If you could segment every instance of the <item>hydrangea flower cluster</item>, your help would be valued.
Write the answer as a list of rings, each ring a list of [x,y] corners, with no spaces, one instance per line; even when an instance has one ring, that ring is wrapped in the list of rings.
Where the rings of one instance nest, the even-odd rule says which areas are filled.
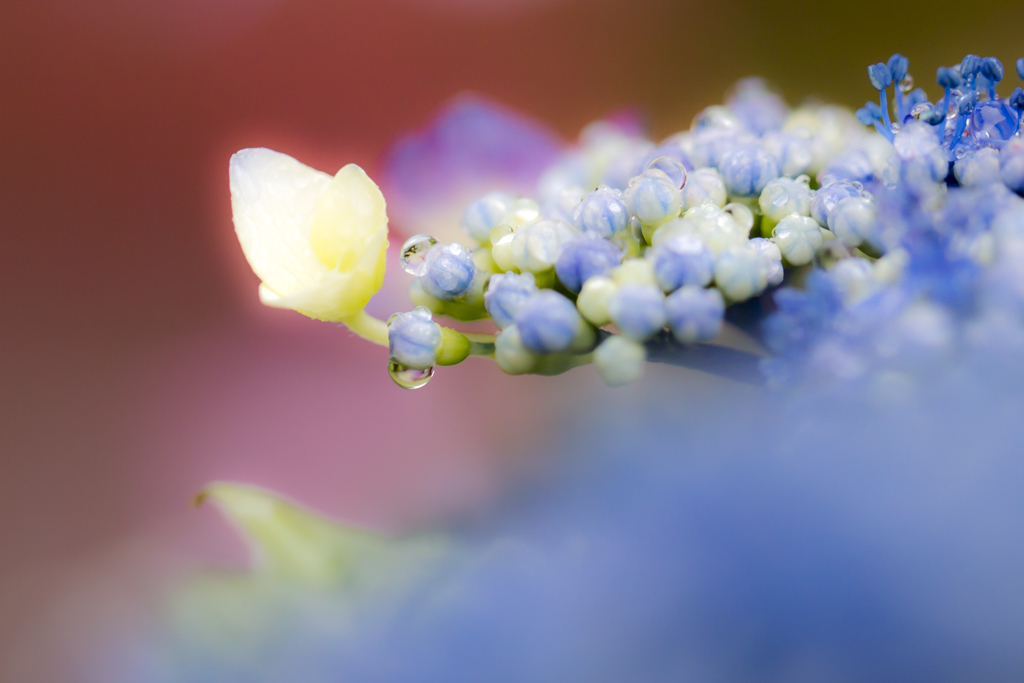
[[[812,104],[791,108],[759,79],[740,81],[724,103],[700,111],[689,128],[657,142],[630,128],[607,120],[592,124],[541,173],[531,197],[493,189],[469,203],[461,217],[462,241],[444,243],[424,233],[408,238],[401,250],[401,266],[413,278],[410,294],[415,310],[394,314],[386,325],[348,306],[334,318],[368,339],[389,345],[391,378],[407,389],[424,385],[438,365],[456,364],[471,355],[491,356],[507,374],[553,374],[592,362],[606,384],[617,386],[636,380],[648,360],[703,367],[708,346],[718,350],[724,326],[741,327],[764,342],[772,355],[759,363],[771,381],[787,381],[811,365],[828,366],[834,376],[860,377],[873,362],[861,356],[871,348],[895,358],[894,348],[915,335],[934,339],[950,316],[977,314],[980,285],[1001,278],[1002,288],[1018,286],[1012,259],[1024,234],[1024,142],[1019,133],[1024,93],[1018,86],[1007,99],[997,93],[1005,71],[998,58],[969,55],[957,66],[939,68],[936,79],[943,95],[933,104],[913,83],[907,59],[898,54],[868,68],[869,81],[880,95],[854,114],[840,106]],[[346,199],[353,213],[335,216],[338,226],[323,229],[321,216],[342,200],[307,197],[321,238],[311,246],[321,264],[367,262],[364,221],[371,221],[370,203]],[[270,204],[280,178],[261,178],[262,195],[235,176],[241,160],[231,165],[236,224],[252,223],[252,204]],[[438,315],[464,321],[492,319],[497,335],[468,335],[434,322]],[[885,344],[871,342],[884,320],[908,328]],[[245,149],[235,159],[276,153]],[[339,245],[326,244],[322,235],[340,240]],[[358,299],[365,305],[366,278]],[[1024,79],[1024,59],[1015,68]]]

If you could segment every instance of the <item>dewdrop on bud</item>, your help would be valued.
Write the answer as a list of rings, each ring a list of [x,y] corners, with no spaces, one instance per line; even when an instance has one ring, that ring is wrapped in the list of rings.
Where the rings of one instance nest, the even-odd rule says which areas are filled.
[[[686,184],[682,190],[682,212],[707,202],[712,203],[720,207],[725,205],[727,198],[727,194],[724,182],[718,171],[712,168],[700,168],[690,173]]]
[[[469,204],[462,217],[461,228],[480,244],[487,244],[490,240],[491,231],[500,224],[508,222],[510,213],[515,197],[509,193],[495,190],[484,195]]]
[[[433,321],[430,310],[422,306],[417,306],[414,310],[406,313],[395,313],[388,321],[388,336],[390,357],[404,367],[419,370],[427,370],[436,364],[438,351],[442,342],[442,331],[440,326]]]
[[[631,213],[638,218],[644,229],[645,237],[648,237],[653,228],[679,215],[682,204],[681,191],[666,174],[658,170],[649,170],[631,180],[623,196]]]
[[[639,378],[643,373],[646,361],[646,350],[643,344],[625,338],[621,336],[610,336],[601,343],[594,352],[593,362],[602,380],[607,386],[616,387],[628,384]]]
[[[774,223],[778,222],[788,215],[794,213],[805,216],[810,216],[812,193],[808,184],[808,180],[805,176],[798,180],[787,178],[778,178],[769,182],[764,188],[759,197],[758,203],[763,215]]]

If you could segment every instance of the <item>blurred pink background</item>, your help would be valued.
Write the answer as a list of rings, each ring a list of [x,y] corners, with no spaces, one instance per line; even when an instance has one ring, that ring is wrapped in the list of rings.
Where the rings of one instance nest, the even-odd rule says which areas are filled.
[[[347,520],[383,529],[405,529],[480,507],[529,461],[530,449],[579,394],[603,389],[588,370],[553,379],[507,378],[482,360],[445,370],[422,392],[401,392],[386,378],[385,353],[330,325],[259,307],[253,277],[233,237],[227,188],[227,159],[238,148],[267,145],[329,172],[355,161],[373,175],[391,139],[425,122],[438,106],[461,90],[476,90],[548,122],[568,140],[588,121],[624,104],[641,104],[658,136],[686,126],[700,107],[715,102],[736,78],[758,72],[780,84],[792,102],[811,92],[855,106],[870,95],[862,67],[899,49],[927,71],[970,50],[1013,58],[1021,9],[1012,3],[972,5],[966,29],[942,18],[960,5],[823,7],[818,3],[704,2],[391,0],[369,3],[322,0],[91,0],[7,0],[0,9],[0,292],[2,371],[0,437],[0,681],[63,680],[81,656],[98,656],[95,643],[143,621],[163,577],[199,563],[240,563],[241,546],[209,510],[193,511],[187,502],[207,480],[230,479],[263,484]],[[390,262],[392,291],[407,283]]]

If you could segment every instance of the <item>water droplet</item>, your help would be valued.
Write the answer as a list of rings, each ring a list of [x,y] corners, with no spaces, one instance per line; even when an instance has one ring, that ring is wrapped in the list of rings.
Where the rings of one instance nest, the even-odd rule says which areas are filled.
[[[423,274],[426,254],[434,246],[439,243],[434,237],[425,234],[418,234],[407,239],[403,245],[400,261],[402,269],[406,272],[417,277]]]
[[[492,229],[490,236],[490,241],[492,245],[496,244],[504,237],[513,233],[513,229],[512,226],[505,224],[501,224]]]
[[[535,221],[540,217],[539,205],[531,199],[523,197],[516,199],[511,208],[512,221],[517,225],[524,225]]]
[[[643,234],[642,225],[639,219],[635,216],[631,216],[629,226],[629,230],[634,237],[638,240],[640,244],[646,244]]]
[[[912,76],[908,74],[899,84],[899,88],[902,93],[907,94],[913,90],[914,86],[914,81]]]
[[[959,146],[954,150],[954,154],[957,159],[962,159],[967,153],[967,148],[963,146]]]
[[[391,378],[401,388],[410,390],[417,389],[426,385],[434,374],[434,366],[424,370],[409,368],[404,366],[393,359],[389,359],[388,371]]]
[[[894,121],[891,125],[891,129],[893,133],[899,132],[901,128],[900,124],[895,122]]]
[[[644,170],[658,170],[663,172],[680,189],[685,186],[687,178],[685,167],[677,160],[669,156],[659,156],[647,163]]]

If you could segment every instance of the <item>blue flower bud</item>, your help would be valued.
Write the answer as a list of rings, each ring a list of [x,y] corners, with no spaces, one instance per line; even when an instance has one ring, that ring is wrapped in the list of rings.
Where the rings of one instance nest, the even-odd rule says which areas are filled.
[[[643,341],[655,334],[665,326],[664,293],[654,285],[629,284],[621,286],[608,303],[609,316],[624,336],[635,341]]]
[[[855,113],[856,118],[862,125],[869,126],[873,126],[874,122],[879,120],[870,109],[867,105],[857,110]],[[873,104],[869,102],[868,105]]]
[[[630,217],[629,210],[619,191],[603,186],[586,195],[582,201],[574,208],[572,215],[572,222],[580,230],[608,240],[628,228]]]
[[[493,191],[480,197],[469,204],[462,217],[461,226],[473,239],[482,244],[488,243],[492,229],[505,222],[515,197],[507,192]]]
[[[869,79],[872,85],[876,90],[880,91],[892,84],[892,73],[886,64],[878,63],[867,67]]]
[[[799,266],[807,264],[813,260],[818,248],[823,244],[824,238],[820,227],[814,219],[793,214],[783,219],[775,228],[773,232],[774,239],[783,256],[792,266]]]
[[[559,293],[549,290],[541,290],[521,304],[515,317],[515,323],[524,347],[533,353],[544,354],[564,352],[570,349],[580,327],[585,324],[571,301]]]
[[[811,203],[811,216],[823,227],[827,226],[829,215],[839,201],[848,197],[861,196],[863,192],[861,187],[851,181],[841,180],[821,187],[815,194]]]
[[[718,171],[712,168],[700,168],[691,173],[686,184],[682,189],[683,209],[686,210],[706,202],[710,202],[719,206],[724,206],[727,200],[727,195],[724,183]]]
[[[758,202],[762,214],[775,222],[794,212],[803,215],[809,215],[813,195],[808,184],[808,179],[805,177],[799,180],[787,178],[778,178],[769,182],[760,194]]]
[[[737,146],[725,153],[718,167],[730,196],[744,198],[758,196],[770,180],[780,177],[779,161],[760,144],[750,143]]]
[[[643,225],[656,226],[678,216],[681,210],[682,198],[680,188],[676,186],[668,176],[658,170],[649,170],[629,181],[629,186],[625,193],[625,199],[630,212],[638,218]]]
[[[725,311],[725,302],[720,292],[715,288],[707,289],[695,286],[684,286],[667,297],[665,305],[668,324],[676,338],[683,343],[689,343],[713,339],[720,333]]]
[[[1020,87],[1016,87],[1009,99],[1010,106],[1019,111],[1024,110],[1024,90]]]
[[[1013,191],[1020,192],[1024,191],[1024,139],[1019,138],[1010,142],[1000,150],[1000,176],[1004,184]]]
[[[995,57],[986,57],[983,61],[981,72],[988,80],[994,84],[999,82],[1004,77],[1004,68],[1000,60]]]
[[[636,380],[642,375],[646,360],[646,350],[643,344],[626,338],[620,335],[615,335],[609,337],[602,342],[594,352],[593,361],[596,368],[605,384],[612,387],[622,386]]]
[[[983,62],[979,56],[968,54],[963,59],[960,66],[960,76],[962,80],[966,80],[979,73]]]
[[[779,161],[781,175],[793,178],[808,172],[814,163],[814,151],[812,145],[812,141],[809,137],[778,131],[771,131],[763,137],[762,143],[769,152]]]
[[[394,314],[388,321],[388,334],[390,357],[407,368],[423,370],[433,367],[436,363],[436,355],[442,341],[442,331],[440,326],[432,320],[431,311],[423,306],[417,306],[412,312]]]
[[[671,292],[685,285],[707,285],[713,277],[714,259],[712,253],[701,239],[694,235],[683,234],[670,237],[648,251],[645,257],[651,262],[658,285],[666,292]]]
[[[938,67],[936,77],[937,82],[941,87],[950,89],[958,87],[960,85],[961,81],[960,73],[954,69],[952,69],[945,67]]]
[[[610,242],[591,235],[587,234],[575,239],[562,243],[558,257],[555,263],[555,271],[560,282],[570,291],[578,293],[586,281],[595,276],[608,275],[622,261],[622,251]]]
[[[733,301],[743,301],[760,294],[768,284],[768,270],[765,258],[760,255],[755,248],[748,244],[743,246],[731,247],[723,251],[716,261],[714,278],[715,284],[722,294]],[[810,220],[802,217],[792,216],[786,219]]]
[[[476,268],[469,251],[457,243],[432,247],[426,255],[423,266],[423,272],[419,279],[422,289],[428,294],[439,300],[452,301],[468,291],[473,281]]]
[[[839,155],[831,161],[821,173],[819,178],[822,185],[827,185],[840,180],[845,180],[863,183],[868,183],[874,180],[875,174],[871,159],[865,151],[860,149],[854,149]]]
[[[1018,58],[1015,63],[1015,68],[1019,78],[1024,80],[1024,58]]]
[[[838,202],[829,214],[828,227],[843,243],[856,247],[865,241],[873,241],[876,230],[876,217],[877,211],[875,202],[872,197],[859,196],[845,198]]]
[[[538,291],[533,274],[528,272],[520,274],[510,272],[502,274],[495,274],[490,277],[484,297],[485,308],[498,327],[503,329],[512,324],[521,305],[529,298]]]
[[[775,286],[780,284],[784,277],[784,272],[781,251],[774,241],[759,237],[750,239],[748,243],[757,253],[761,258],[766,267],[767,279],[767,284],[771,286]]]
[[[889,58],[887,65],[892,77],[892,81],[898,83],[906,77],[909,66],[909,60],[901,54],[896,53]]]
[[[769,131],[781,129],[788,113],[788,107],[780,96],[770,90],[764,80],[756,77],[739,81],[726,101],[727,106],[740,120],[747,129],[760,136]]]

